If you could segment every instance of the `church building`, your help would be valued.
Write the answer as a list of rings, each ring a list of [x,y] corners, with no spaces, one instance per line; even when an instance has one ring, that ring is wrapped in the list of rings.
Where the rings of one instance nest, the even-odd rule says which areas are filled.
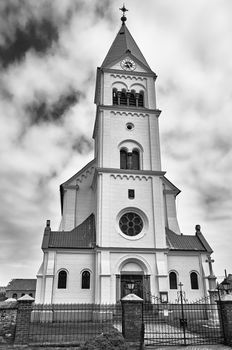
[[[37,276],[36,303],[115,303],[131,291],[146,300],[153,300],[153,296],[161,298],[161,302],[171,302],[177,298],[178,285],[181,281],[187,300],[192,301],[206,296],[209,288],[209,260],[212,250],[197,224],[195,234],[187,235],[181,233],[176,215],[176,198],[181,191],[170,181],[161,167],[159,128],[159,119],[161,112],[157,107],[156,96],[156,77],[126,26],[125,7],[123,7],[122,25],[101,66],[97,68],[95,98],[96,116],[93,133],[94,145],[94,159],[60,186],[62,218],[59,231],[53,231],[48,220],[44,232],[42,245],[43,261]]]

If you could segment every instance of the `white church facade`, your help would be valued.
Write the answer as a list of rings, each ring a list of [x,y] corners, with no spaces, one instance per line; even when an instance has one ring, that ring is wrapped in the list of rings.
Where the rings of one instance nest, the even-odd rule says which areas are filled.
[[[175,200],[180,190],[169,181],[161,167],[159,128],[159,118],[161,111],[157,109],[155,85],[156,75],[151,69],[131,35],[125,23],[126,18],[123,14],[121,27],[101,67],[97,69],[95,101],[96,107],[96,117],[93,135],[95,146],[94,159],[88,164],[60,186],[62,218],[59,230],[53,231],[48,220],[44,233],[42,246],[43,254],[43,261],[37,276],[36,303],[114,303],[130,292],[129,287],[133,282],[133,292],[146,300],[152,300],[150,296],[160,296],[163,301],[172,301],[176,299],[179,281],[183,283],[187,299],[195,300],[206,296],[209,288],[208,282],[209,268],[207,261],[212,251],[197,225],[195,235],[182,234],[178,225]]]

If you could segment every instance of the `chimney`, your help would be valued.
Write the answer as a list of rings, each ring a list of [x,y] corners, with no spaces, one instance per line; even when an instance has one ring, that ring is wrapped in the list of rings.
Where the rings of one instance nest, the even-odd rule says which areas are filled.
[[[47,248],[48,248],[49,241],[51,229],[50,224],[50,220],[47,220],[46,222],[46,226],[44,230],[44,234],[42,243],[42,247],[41,247],[42,249]]]

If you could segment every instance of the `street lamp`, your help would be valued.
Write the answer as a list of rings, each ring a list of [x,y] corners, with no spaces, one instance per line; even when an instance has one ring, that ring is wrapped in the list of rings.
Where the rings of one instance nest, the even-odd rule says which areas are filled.
[[[230,284],[227,277],[225,277],[225,279],[221,282],[222,288],[226,293],[227,294],[229,294]]]
[[[129,288],[130,293],[132,293],[134,289],[135,283],[133,282],[128,282],[127,285],[128,290]]]

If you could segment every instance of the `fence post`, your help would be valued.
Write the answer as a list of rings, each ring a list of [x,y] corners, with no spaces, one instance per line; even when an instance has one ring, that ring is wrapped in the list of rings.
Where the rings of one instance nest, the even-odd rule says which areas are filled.
[[[136,350],[143,349],[144,338],[143,309],[143,299],[134,294],[129,294],[121,299],[122,309],[122,333],[124,337],[126,342],[132,350]]]
[[[226,295],[224,299],[225,300],[221,300],[217,301],[217,302],[219,309],[219,315],[220,323],[223,333],[224,339],[224,343],[227,345],[232,346],[232,295]]]
[[[34,299],[27,294],[17,300],[18,302],[18,310],[16,320],[15,340],[15,344],[23,345],[24,344],[28,344],[29,336],[29,330],[31,317],[32,305],[33,301],[34,303]]]

